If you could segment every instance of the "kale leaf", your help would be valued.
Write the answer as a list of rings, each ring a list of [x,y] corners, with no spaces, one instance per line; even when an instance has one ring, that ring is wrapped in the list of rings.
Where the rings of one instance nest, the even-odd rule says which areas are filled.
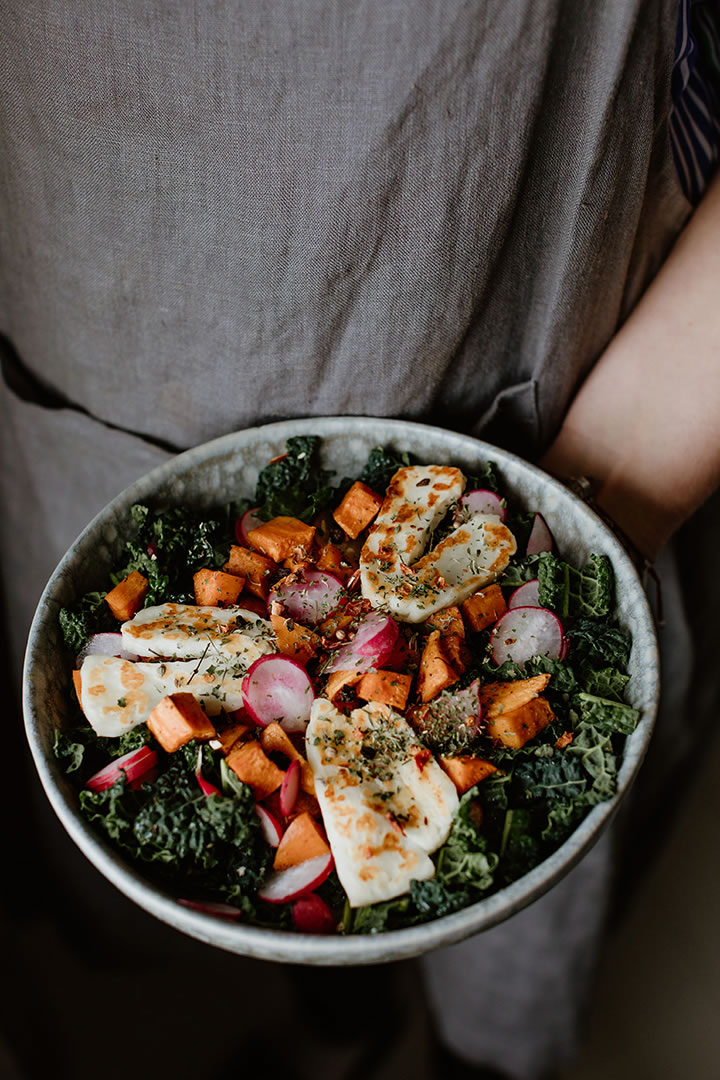
[[[208,518],[201,512],[175,507],[153,512],[147,506],[136,504],[129,510],[136,530],[126,544],[127,562],[123,569],[112,577],[117,582],[136,569],[149,580],[149,589],[144,606],[151,606],[165,602],[193,602],[192,575],[201,568],[220,568],[228,559],[231,540],[229,524],[219,516]]]
[[[578,693],[573,700],[573,706],[578,709],[581,719],[592,725],[600,731],[616,732],[627,735],[632,733],[636,728],[640,715],[639,710],[625,704],[586,693]]]
[[[230,796],[205,796],[199,791],[192,764],[197,758],[197,746],[193,753],[174,755],[167,769],[154,781],[133,792],[122,779],[103,792],[81,791],[80,802],[83,812],[135,858],[157,865],[158,873],[185,891],[193,889],[204,895],[216,893],[230,899],[252,895],[260,884],[268,867],[271,853],[262,836],[252,790],[243,784]]]
[[[295,436],[286,440],[286,454],[266,466],[261,472],[258,479],[255,498],[259,508],[256,513],[264,521],[278,516],[291,516],[308,523],[312,521],[320,511],[334,500],[335,492],[330,483],[333,473],[320,467],[318,461],[320,438],[316,436]]]
[[[609,558],[605,555],[592,554],[584,567],[579,571],[566,562],[549,553],[543,553],[540,557],[537,566],[539,586],[539,603],[563,617],[603,618],[609,614],[614,602],[614,576]]]
[[[400,454],[390,447],[377,446],[371,450],[366,463],[358,478],[362,482],[380,494],[384,493],[393,475],[398,469],[411,466],[417,463],[417,459],[412,455],[406,452]]]
[[[608,666],[626,668],[631,648],[631,638],[629,633],[617,626],[598,622],[591,619],[581,618],[567,631],[571,646],[571,657],[576,670],[585,663],[592,669],[604,668]]]
[[[625,688],[631,677],[615,667],[608,667],[594,670],[585,664],[581,670],[582,680],[582,689],[592,695],[621,702],[623,701]]]
[[[105,602],[105,592],[94,591],[86,593],[78,603],[70,607],[61,608],[58,618],[64,642],[68,649],[76,655],[83,649],[91,636],[100,632],[117,629],[117,623]]]

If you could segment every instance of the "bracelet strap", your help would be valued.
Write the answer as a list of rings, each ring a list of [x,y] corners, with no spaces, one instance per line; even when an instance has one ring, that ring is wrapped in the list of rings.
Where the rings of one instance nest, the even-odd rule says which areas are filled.
[[[574,476],[561,479],[566,487],[597,514],[609,528],[624,547],[640,575],[643,587],[647,592],[648,580],[652,580],[655,589],[656,611],[656,620],[659,627],[664,627],[664,617],[661,579],[652,561],[645,556],[612,517],[596,502],[597,484],[592,478],[585,476]]]

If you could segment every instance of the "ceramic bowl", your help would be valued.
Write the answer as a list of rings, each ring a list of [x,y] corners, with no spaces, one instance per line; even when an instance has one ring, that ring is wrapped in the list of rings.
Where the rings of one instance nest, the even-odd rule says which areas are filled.
[[[653,621],[640,580],[624,549],[598,516],[554,479],[514,455],[467,436],[424,425],[374,418],[335,417],[288,421],[234,433],[187,451],[131,485],[100,512],[68,550],[46,587],[31,627],[25,662],[24,706],[27,734],[44,788],[65,829],[95,867],[130,899],[171,926],[205,942],[238,954],[283,962],[324,965],[356,965],[407,958],[455,942],[489,928],[517,912],[548,890],[583,856],[605,828],[637,772],[650,739],[659,693],[658,658]],[[253,494],[258,473],[270,458],[283,451],[287,437],[315,432],[323,438],[323,463],[341,476],[357,474],[373,446],[384,444],[414,453],[421,461],[456,465],[471,472],[487,459],[497,464],[506,492],[545,516],[564,556],[580,564],[593,552],[608,554],[615,569],[620,623],[633,634],[628,699],[643,714],[637,729],[626,741],[615,798],[593,808],[567,841],[533,870],[504,889],[459,912],[416,927],[374,935],[322,937],[247,926],[188,909],[128,864],[80,816],[77,795],[52,754],[54,731],[65,723],[71,692],[68,659],[58,628],[58,610],[102,583],[120,553],[128,521],[128,508],[135,502],[204,508]]]

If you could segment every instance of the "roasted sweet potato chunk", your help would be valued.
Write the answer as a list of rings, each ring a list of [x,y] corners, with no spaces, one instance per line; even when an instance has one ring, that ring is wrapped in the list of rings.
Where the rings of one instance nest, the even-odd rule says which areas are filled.
[[[467,755],[458,755],[456,756],[440,756],[439,761],[440,765],[452,780],[461,795],[491,774],[497,771],[496,766],[484,759]]]
[[[149,580],[137,571],[133,571],[106,594],[105,600],[115,618],[123,622],[132,618],[142,607],[149,588]]]
[[[273,561],[260,553],[247,548],[236,545],[231,545],[229,557],[224,569],[227,573],[236,575],[245,579],[245,590],[262,599],[266,599],[270,591],[272,575],[277,568]]]
[[[422,702],[428,702],[443,690],[455,684],[459,679],[459,675],[447,659],[442,646],[440,631],[434,630],[429,636],[422,653],[418,674],[418,691]]]
[[[314,656],[319,646],[319,640],[316,634],[307,627],[292,620],[275,614],[269,617],[275,631],[278,650],[284,655],[304,665]]]
[[[496,717],[488,719],[486,727],[488,735],[509,747],[517,749],[523,746],[556,718],[546,698],[536,697],[524,705],[510,712],[503,712]]]
[[[294,818],[288,826],[278,846],[273,864],[274,870],[283,870],[315,857],[328,854],[330,849],[321,826],[317,823],[309,813],[305,812]]]
[[[299,519],[287,516],[279,516],[248,532],[248,539],[252,546],[275,562],[280,563],[287,559],[296,557],[299,550],[306,553],[310,551],[316,531],[314,526],[307,525]]]
[[[356,690],[358,696],[361,700],[381,703],[402,712],[406,707],[412,683],[412,676],[385,670],[380,670],[375,672],[369,672],[363,675],[358,682]]]
[[[370,523],[377,514],[383,502],[383,498],[362,482],[356,480],[333,513],[333,518],[349,537],[356,539],[359,535]]]
[[[462,614],[468,628],[474,632],[479,632],[495,622],[507,609],[505,601],[500,586],[494,584],[474,594],[461,604]]]
[[[272,762],[266,755],[259,742],[253,740],[235,745],[226,759],[228,767],[232,769],[241,781],[247,784],[253,789],[256,799],[260,801],[279,788],[282,783],[285,773]]]
[[[215,728],[197,700],[190,692],[179,692],[163,698],[150,714],[146,725],[165,751],[172,753],[192,740],[207,740],[216,737]]]
[[[230,574],[223,571],[204,568],[194,574],[193,578],[195,601],[197,605],[223,607],[235,604],[244,587],[244,579],[234,574]]]

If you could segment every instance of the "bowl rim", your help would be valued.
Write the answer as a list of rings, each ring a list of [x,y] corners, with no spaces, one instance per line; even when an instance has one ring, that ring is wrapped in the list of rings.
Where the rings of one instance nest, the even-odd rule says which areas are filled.
[[[458,941],[497,925],[547,892],[588,852],[609,823],[640,768],[654,726],[659,692],[659,656],[653,616],[639,575],[624,547],[603,520],[582,500],[557,479],[517,455],[475,437],[428,424],[378,417],[338,415],[285,420],[232,432],[182,452],[143,475],[113,498],[84,528],[57,565],[40,598],[29,632],[23,671],[23,710],[28,741],[45,793],[68,834],[98,871],[135,903],[165,923],[201,941],[249,957],[323,966],[362,965],[408,958]],[[373,934],[324,937],[224,920],[182,905],[175,896],[149,882],[85,821],[62,789],[67,782],[45,752],[34,693],[32,674],[40,655],[44,623],[57,609],[52,600],[60,579],[100,524],[113,512],[149,496],[153,490],[199,463],[228,454],[261,438],[276,441],[300,434],[365,434],[369,423],[386,427],[388,443],[409,432],[441,435],[450,458],[456,441],[458,454],[472,453],[526,470],[571,507],[576,520],[604,531],[606,548],[616,567],[621,564],[634,583],[633,612],[644,630],[644,645],[648,650],[646,666],[654,687],[652,704],[646,709],[634,733],[627,738],[617,778],[618,789],[614,797],[593,807],[563,844],[530,871],[502,889],[457,912],[411,927]]]

